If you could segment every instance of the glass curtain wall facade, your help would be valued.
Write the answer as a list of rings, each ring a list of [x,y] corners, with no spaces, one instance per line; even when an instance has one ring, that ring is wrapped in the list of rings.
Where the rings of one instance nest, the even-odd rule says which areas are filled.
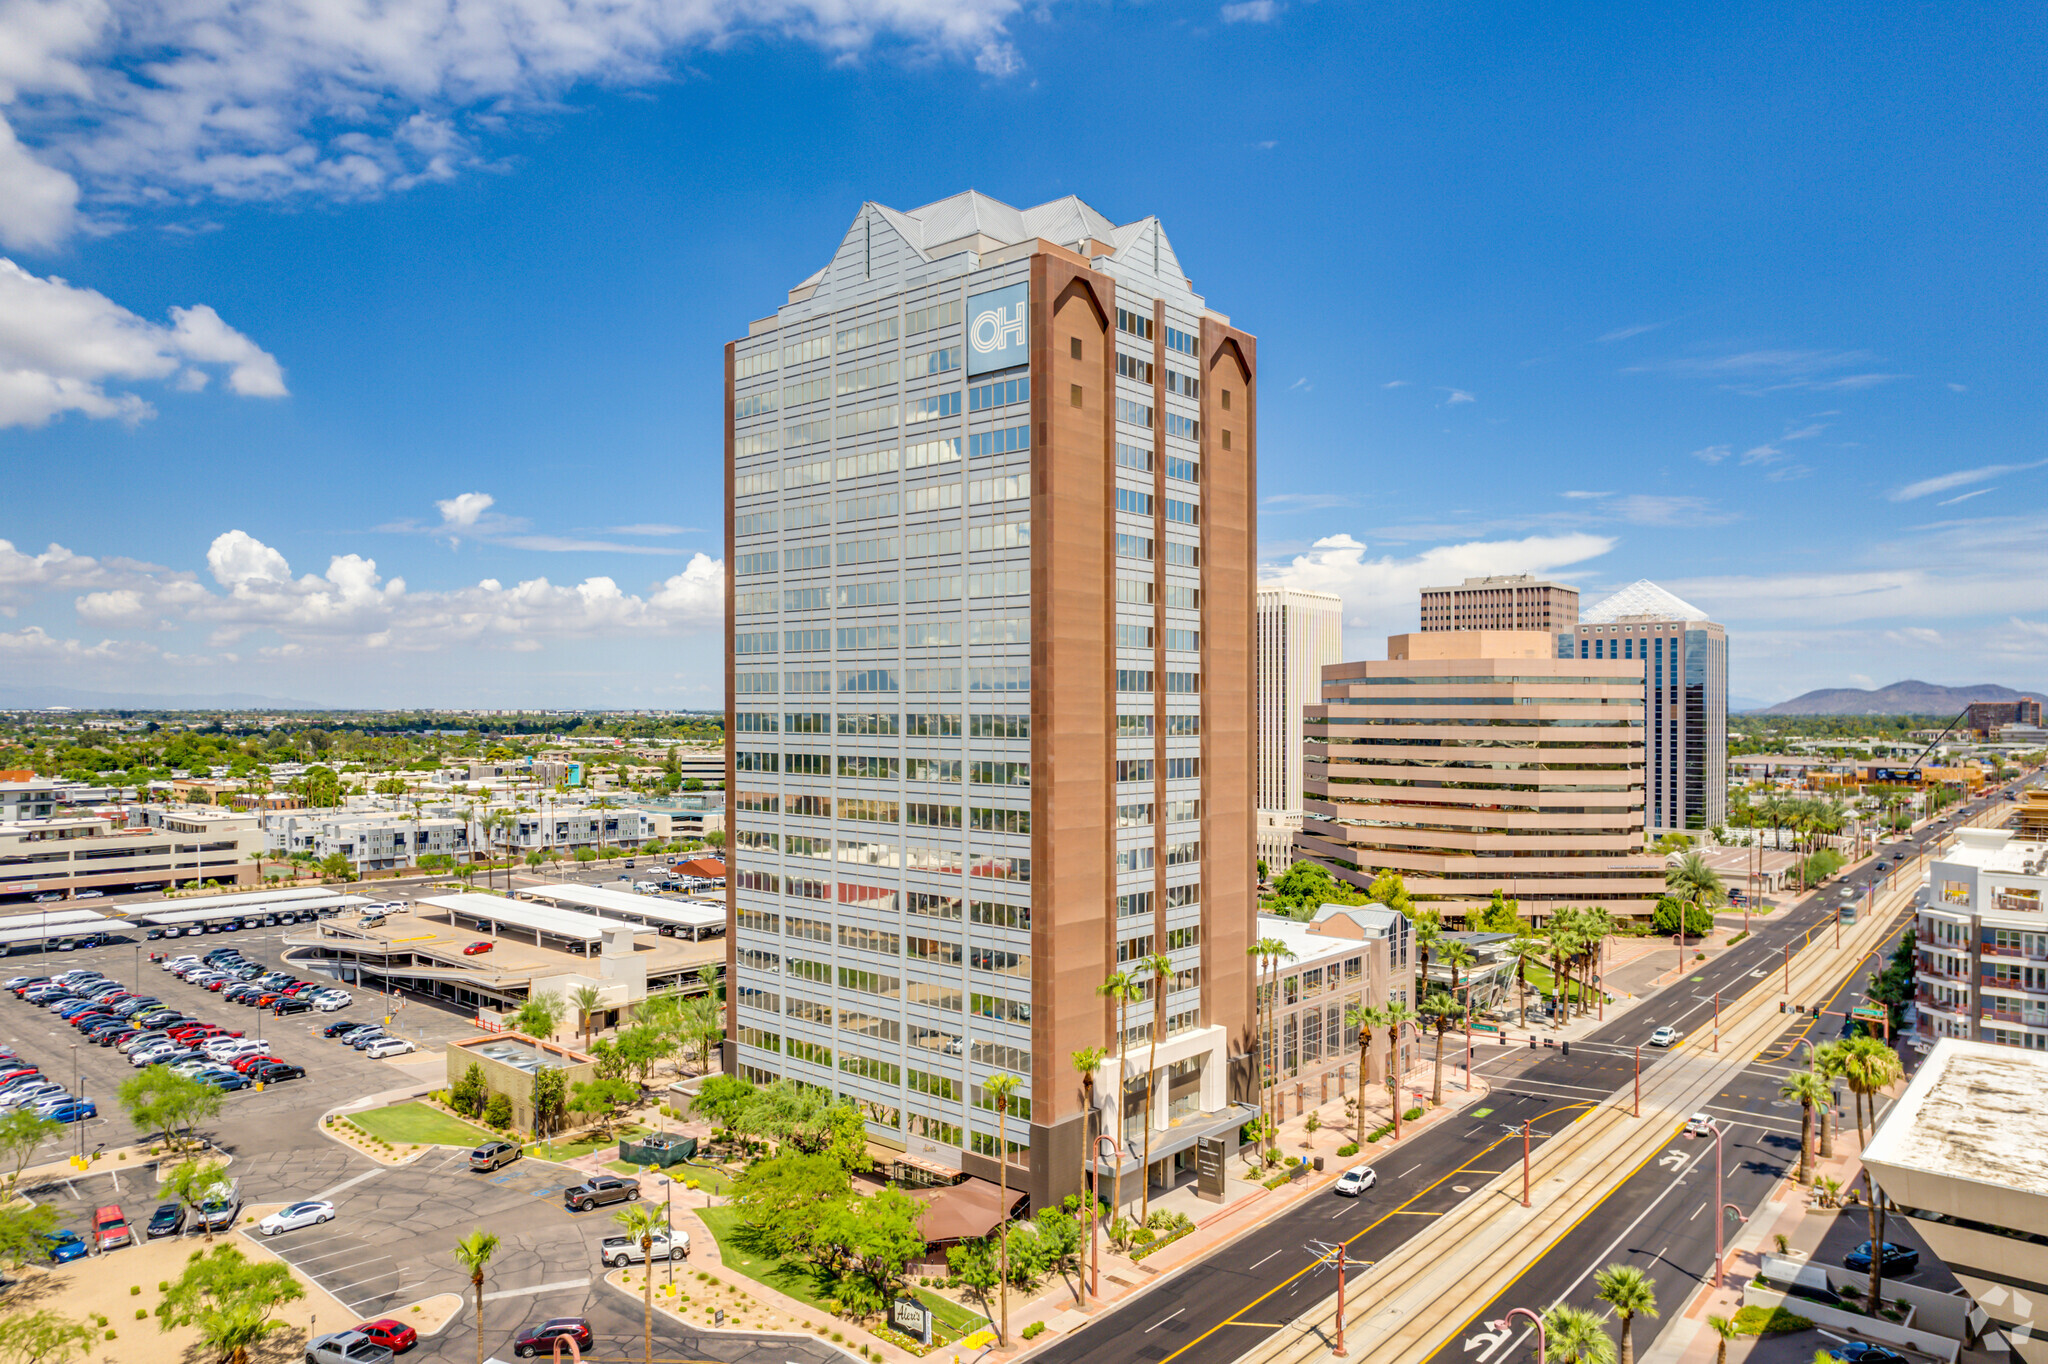
[[[999,1157],[1036,1200],[1076,1191],[1084,1139],[1072,1050],[1097,1045],[1113,1053],[1098,1086],[1135,1092],[1142,1124],[1146,1054],[1161,1031],[1152,1115],[1225,1093],[1250,1015],[1251,684],[1253,343],[1192,294],[1155,219],[1117,228],[1074,199],[1022,211],[966,194],[906,214],[866,204],[832,262],[728,348],[732,967],[727,1064],[760,1083],[786,1077],[858,1104],[876,1143],[993,1179]],[[1097,990],[1119,968],[1139,976],[1146,995],[1118,1011]],[[1015,1075],[1003,1149],[987,1080]]]

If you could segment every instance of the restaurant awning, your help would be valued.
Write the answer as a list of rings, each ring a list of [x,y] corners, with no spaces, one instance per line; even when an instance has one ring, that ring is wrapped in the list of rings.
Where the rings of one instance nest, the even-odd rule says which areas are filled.
[[[927,1243],[946,1243],[975,1239],[986,1236],[1003,1221],[1002,1192],[998,1184],[975,1177],[970,1177],[959,1184],[945,1188],[910,1191],[909,1196],[928,1205],[920,1229]],[[1012,1209],[1026,1197],[1022,1190],[1011,1188],[1009,1195]]]

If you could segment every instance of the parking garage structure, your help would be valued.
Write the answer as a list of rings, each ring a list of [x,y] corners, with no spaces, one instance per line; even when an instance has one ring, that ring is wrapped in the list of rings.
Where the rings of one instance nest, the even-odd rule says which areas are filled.
[[[363,918],[323,920],[313,929],[285,935],[286,954],[293,963],[371,989],[396,991],[476,1013],[487,1024],[494,1014],[511,1013],[534,994],[553,993],[569,1000],[586,984],[598,992],[597,1026],[610,1026],[653,992],[704,990],[699,972],[723,963],[723,944],[660,935],[658,927],[474,892],[424,897],[413,906]]]
[[[596,886],[567,883],[520,889],[516,893],[520,900],[541,902],[656,927],[662,936],[687,937],[693,941],[724,933],[727,919],[724,903],[708,904],[664,899],[660,897]]]

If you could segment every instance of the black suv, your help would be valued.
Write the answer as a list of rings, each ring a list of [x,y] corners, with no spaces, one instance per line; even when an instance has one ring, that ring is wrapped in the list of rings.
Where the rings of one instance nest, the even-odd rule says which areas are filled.
[[[574,1210],[587,1211],[601,1204],[630,1201],[635,1201],[641,1196],[638,1181],[613,1175],[598,1175],[582,1184],[568,1187],[564,1192],[565,1205]]]

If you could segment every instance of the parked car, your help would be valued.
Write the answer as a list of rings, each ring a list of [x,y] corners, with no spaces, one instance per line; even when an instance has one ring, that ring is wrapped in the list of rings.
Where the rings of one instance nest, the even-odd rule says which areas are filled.
[[[657,1234],[651,1239],[651,1250],[643,1251],[639,1239],[622,1235],[604,1237],[600,1249],[600,1261],[609,1267],[617,1268],[649,1258],[657,1260],[682,1260],[688,1256],[690,1244],[687,1232],[676,1230],[672,1241],[669,1235]]]
[[[370,1059],[386,1059],[415,1052],[416,1048],[410,1040],[398,1037],[386,1037],[377,1039],[364,1048],[365,1055]]]
[[[238,1180],[228,1180],[214,1188],[199,1204],[194,1219],[201,1228],[215,1232],[232,1229],[241,1208]]]
[[[521,1158],[524,1150],[519,1146],[505,1141],[491,1141],[478,1146],[469,1155],[469,1167],[474,1171],[493,1172],[506,1164]]]
[[[1883,1247],[1883,1273],[1888,1275],[1912,1273],[1918,1267],[1918,1252],[1911,1248],[1886,1241]],[[1843,1263],[1846,1268],[1858,1272],[1866,1272],[1872,1267],[1871,1241],[1865,1240],[1844,1256]]]
[[[60,1230],[44,1234],[39,1238],[46,1253],[53,1264],[61,1264],[85,1258],[89,1252],[87,1245],[75,1232],[68,1230]]]
[[[353,1030],[367,1025],[355,1020],[342,1020],[326,1025],[322,1030],[322,1036],[329,1039],[333,1039]]]
[[[251,1079],[266,1085],[283,1081],[304,1077],[306,1073],[302,1067],[271,1058],[260,1061],[247,1072]]]
[[[1709,1114],[1703,1113],[1694,1113],[1687,1121],[1684,1129],[1686,1136],[1701,1137],[1713,1135],[1712,1120]]]
[[[261,1219],[257,1224],[257,1230],[266,1237],[331,1221],[335,1215],[335,1207],[330,1201],[312,1200],[289,1205]]]
[[[210,1065],[195,1074],[194,1078],[223,1090],[232,1091],[248,1088],[251,1082],[241,1074],[220,1065]]]
[[[274,1016],[284,1016],[312,1012],[315,1006],[310,999],[291,997],[287,997],[277,1001],[272,1008]]]
[[[639,1200],[640,1190],[637,1180],[613,1175],[597,1175],[581,1184],[570,1186],[564,1190],[565,1205],[577,1211],[587,1211],[601,1204]]]
[[[70,1099],[36,1110],[43,1116],[64,1123],[87,1120],[97,1116],[96,1102],[89,1098]]]
[[[146,1228],[146,1237],[150,1239],[177,1235],[182,1231],[186,1214],[185,1206],[179,1202],[164,1202],[157,1207]]]
[[[320,992],[313,999],[314,1007],[323,1012],[333,1012],[347,1007],[353,1003],[353,997],[345,992],[328,990]]]
[[[359,1033],[345,1039],[350,1047],[359,1051],[365,1050],[374,1043],[388,1036],[380,1026],[368,1032]]]
[[[1648,1040],[1648,1045],[1660,1048],[1667,1048],[1673,1045],[1681,1035],[1680,1031],[1674,1027],[1667,1025],[1656,1029]]]
[[[1376,1171],[1370,1166],[1360,1165],[1345,1171],[1338,1179],[1333,1187],[1333,1192],[1338,1195],[1355,1197],[1376,1186]]]
[[[479,955],[491,951],[494,945],[491,941],[480,940],[469,944],[462,949],[464,955],[469,956]]]
[[[1824,1351],[1825,1356],[1842,1364],[1909,1364],[1908,1357],[1896,1351],[1880,1346],[1858,1341],[1848,1341],[1841,1345]]]
[[[391,1318],[384,1318],[363,1323],[354,1328],[356,1333],[363,1335],[395,1354],[407,1352],[417,1344],[417,1332],[410,1326]]]
[[[387,1364],[395,1357],[391,1349],[356,1331],[320,1335],[308,1342],[304,1354],[305,1364]]]
[[[580,1351],[589,1351],[593,1337],[587,1320],[575,1317],[551,1318],[539,1325],[520,1331],[514,1340],[514,1353],[521,1358],[531,1358],[545,1351],[551,1351],[553,1341],[558,1337],[566,1337],[574,1340]]]
[[[107,1205],[96,1209],[93,1219],[93,1233],[102,1250],[128,1246],[134,1241],[127,1221],[119,1205]]]

